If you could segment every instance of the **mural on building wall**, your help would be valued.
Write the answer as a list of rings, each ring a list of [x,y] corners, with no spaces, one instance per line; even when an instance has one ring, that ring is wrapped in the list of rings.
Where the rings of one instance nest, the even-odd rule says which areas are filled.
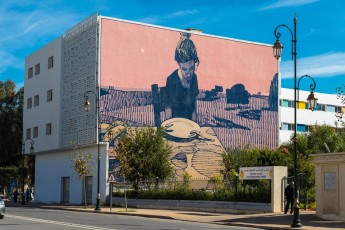
[[[221,153],[228,148],[236,148],[246,146],[276,148],[278,144],[278,117],[278,78],[276,74],[276,67],[273,60],[267,63],[269,72],[262,68],[262,57],[253,55],[250,61],[244,60],[248,55],[235,57],[241,59],[241,64],[231,64],[232,54],[238,52],[236,46],[244,46],[231,40],[226,41],[185,32],[170,31],[157,28],[106,20],[102,22],[101,63],[101,94],[100,101],[101,105],[100,116],[102,130],[101,135],[102,140],[110,143],[110,155],[116,155],[114,148],[116,141],[128,125],[133,128],[147,126],[164,127],[167,139],[173,146],[173,153],[171,160],[177,176],[181,176],[186,171],[194,177],[208,177],[221,172]],[[262,48],[258,45],[244,44],[247,49],[256,52]],[[134,31],[141,34],[140,40],[129,36]],[[116,168],[118,164],[117,160],[112,160],[109,168]],[[203,67],[212,67],[216,76],[207,76],[211,71]],[[222,47],[225,43],[225,49],[216,51],[211,48]],[[228,65],[221,65],[224,60],[229,59]],[[265,59],[267,50],[271,47],[264,47]],[[236,68],[247,68],[251,70],[244,69],[240,70]],[[261,80],[257,77],[265,76]],[[161,39],[168,35],[167,39]],[[233,58],[233,62],[239,61]]]

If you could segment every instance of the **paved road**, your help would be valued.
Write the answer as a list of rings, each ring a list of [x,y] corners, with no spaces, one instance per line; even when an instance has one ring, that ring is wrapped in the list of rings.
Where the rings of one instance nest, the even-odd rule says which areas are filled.
[[[228,226],[212,224],[174,220],[158,218],[147,218],[135,216],[107,214],[84,212],[73,212],[61,210],[51,210],[36,208],[7,207],[4,220],[0,220],[0,230],[53,230],[72,229],[111,230],[139,230],[143,229],[156,230],[208,230],[212,229],[253,230],[259,228],[252,228],[233,226]]]

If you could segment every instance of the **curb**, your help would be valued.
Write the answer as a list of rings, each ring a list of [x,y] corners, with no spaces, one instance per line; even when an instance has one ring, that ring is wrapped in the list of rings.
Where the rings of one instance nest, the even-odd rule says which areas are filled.
[[[102,214],[108,214],[123,215],[127,215],[144,217],[151,218],[170,219],[177,219],[172,217],[161,215],[144,214],[133,212],[119,212],[105,211],[87,210],[79,208],[63,208],[57,207],[41,206],[36,208],[47,209],[51,209],[69,211],[84,212],[88,212]]]
[[[68,211],[85,212],[104,214],[121,215],[140,216],[138,217],[153,218],[166,219],[183,221],[201,223],[207,223],[207,222],[200,221],[194,220],[189,220],[176,218],[163,215],[142,214],[141,213],[129,212],[117,212],[105,211],[87,210],[80,208],[68,208],[53,206],[41,206],[37,208],[46,209],[51,209]],[[286,227],[280,227],[266,226],[250,224],[242,223],[227,223],[215,221],[211,221],[213,222],[208,222],[209,224],[213,224],[227,226],[234,226],[243,227],[258,228],[266,230],[283,229],[292,229],[294,228]]]

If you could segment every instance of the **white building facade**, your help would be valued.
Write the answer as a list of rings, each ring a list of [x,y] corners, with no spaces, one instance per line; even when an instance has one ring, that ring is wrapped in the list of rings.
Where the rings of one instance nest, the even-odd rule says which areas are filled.
[[[81,204],[84,200],[84,187],[82,181],[73,169],[73,143],[81,146],[84,153],[93,155],[93,159],[90,163],[91,171],[90,175],[85,178],[87,203],[95,203],[97,194],[97,176],[98,144],[99,144],[100,166],[100,188],[101,202],[104,203],[108,192],[106,180],[108,163],[107,143],[98,143],[97,134],[97,120],[95,114],[96,109],[94,96],[89,98],[93,104],[90,112],[84,112],[84,92],[93,91],[95,95],[100,94],[95,90],[98,85],[98,63],[97,59],[98,53],[98,15],[93,15],[53,41],[27,57],[25,63],[25,82],[23,128],[24,140],[30,139],[34,141],[35,167],[35,199],[42,202],[57,203],[68,203]],[[25,154],[29,152],[29,142],[25,142]]]
[[[297,105],[297,132],[303,133],[308,131],[310,127],[316,124],[321,125],[325,124],[336,128],[340,128],[340,124],[336,116],[337,113],[341,113],[344,109],[340,99],[338,99],[336,94],[327,94],[315,92],[315,97],[318,98],[316,110],[312,111],[308,108],[307,101],[308,95],[311,93],[308,91],[299,90],[299,99]],[[290,89],[282,88],[280,96],[280,127],[279,138],[280,144],[287,142],[292,138],[294,131],[294,90]]]

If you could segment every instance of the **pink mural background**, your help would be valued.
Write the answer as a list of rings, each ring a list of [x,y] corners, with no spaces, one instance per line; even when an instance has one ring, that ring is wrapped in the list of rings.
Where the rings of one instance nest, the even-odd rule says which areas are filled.
[[[278,92],[277,61],[273,56],[271,46],[227,39],[197,34],[192,34],[190,38],[196,46],[200,63],[196,71],[199,93],[195,99],[196,119],[177,116],[173,118],[166,115],[164,110],[167,102],[164,98],[167,78],[179,66],[174,59],[176,45],[180,38],[180,31],[128,22],[101,18],[100,65],[101,91],[100,103],[101,139],[110,143],[109,155],[116,154],[115,148],[117,139],[125,129],[125,124],[137,129],[148,126],[155,127],[163,127],[166,133],[165,138],[172,146],[171,162],[174,167],[177,176],[182,176],[184,172],[188,172],[194,177],[210,177],[222,171],[222,152],[226,149],[246,146],[273,149],[278,147]],[[110,168],[116,168],[120,163],[115,159]],[[191,124],[192,130],[188,128]]]
[[[101,66],[100,70],[101,78],[101,86],[113,86],[117,88],[149,91],[154,83],[164,87],[167,78],[173,70],[177,69],[177,64],[174,59],[174,54],[177,43],[180,37],[179,32],[174,30],[125,22],[102,18],[101,31]],[[196,72],[198,77],[199,89],[211,89],[216,85],[220,85],[227,88],[239,83],[243,84],[248,92],[252,94],[260,92],[264,95],[268,95],[272,78],[277,72],[277,62],[272,54],[272,48],[269,46],[243,42],[220,38],[202,35],[192,34],[191,38],[196,46],[198,54],[200,60],[200,64]]]

